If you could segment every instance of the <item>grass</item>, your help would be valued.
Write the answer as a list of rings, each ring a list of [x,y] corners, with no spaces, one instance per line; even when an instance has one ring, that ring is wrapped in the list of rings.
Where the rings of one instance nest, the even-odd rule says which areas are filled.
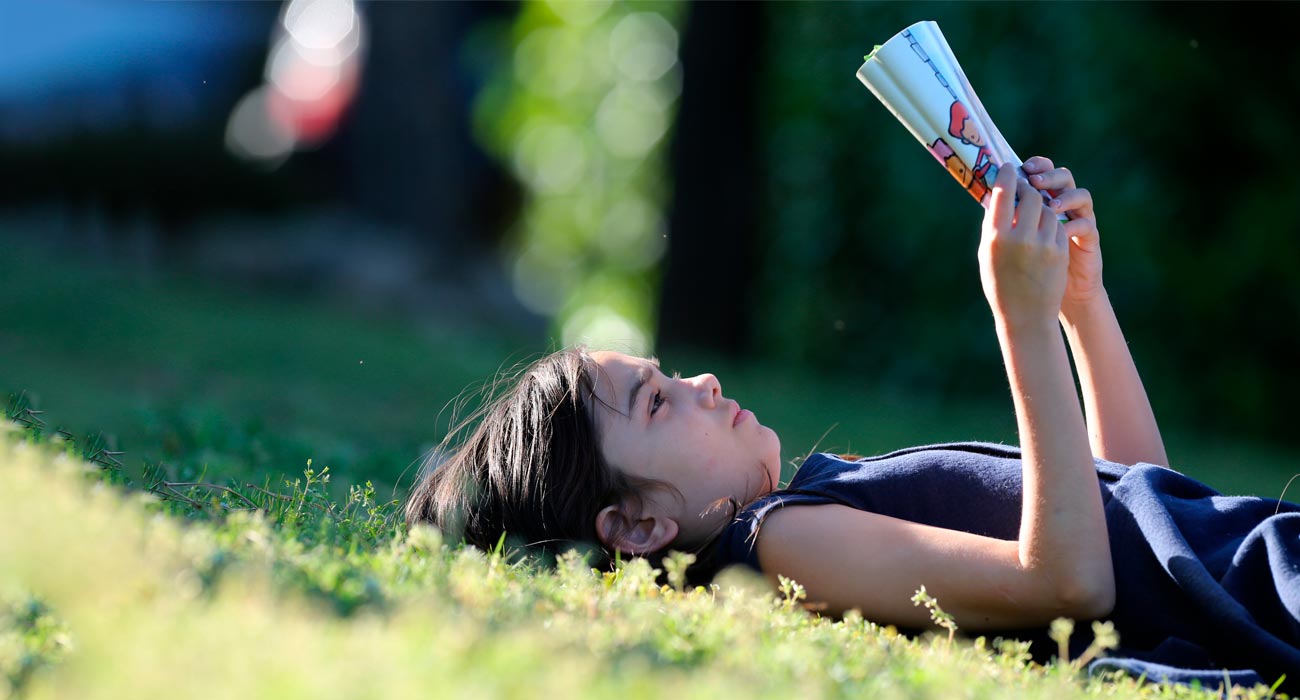
[[[430,528],[404,533],[396,513],[405,469],[446,427],[445,402],[545,340],[478,328],[370,316],[309,299],[265,298],[168,275],[142,275],[15,248],[0,257],[0,387],[24,393],[9,414],[44,431],[0,420],[0,688],[21,697],[277,697],[315,695],[385,698],[422,695],[521,697],[633,697],[748,695],[759,697],[1219,697],[1218,693],[1084,678],[1071,665],[1034,666],[1016,642],[934,635],[912,640],[856,616],[827,620],[802,610],[795,582],[775,594],[754,577],[731,571],[706,589],[663,586],[642,561],[595,573],[573,557],[547,568],[507,550],[486,554],[445,542]],[[782,434],[787,459],[814,447],[874,454],[908,444],[961,439],[1015,440],[1009,401],[970,404],[857,387],[806,370],[687,356],[665,359],[665,369],[716,372],[732,395]],[[1295,452],[1237,442],[1212,443],[1165,427],[1173,463],[1227,491],[1277,494],[1295,467]],[[1262,687],[1237,696],[1268,697]]]
[[[252,478],[297,472],[308,457],[324,464],[345,465],[344,480],[360,473],[391,489],[404,468],[435,440],[437,418],[444,404],[469,384],[492,374],[522,343],[518,339],[429,324],[400,323],[388,317],[340,311],[325,304],[289,298],[263,297],[185,279],[89,265],[19,249],[0,261],[0,354],[7,359],[0,371],[0,387],[24,392],[57,423],[77,432],[104,431],[110,444],[132,452],[128,467],[138,478],[143,460],[161,461],[193,469]]]
[[[423,696],[608,698],[694,697],[1053,698],[1220,698],[1220,691],[1145,684],[1130,678],[1084,678],[1073,663],[1027,664],[1024,644],[995,638],[905,637],[851,613],[837,621],[810,614],[801,607],[802,589],[790,581],[776,594],[752,576],[729,570],[707,588],[661,585],[645,560],[633,560],[610,572],[595,572],[574,552],[548,568],[502,551],[487,553],[451,545],[430,527],[401,532],[383,503],[344,518],[300,506],[324,496],[309,483],[289,490],[286,508],[212,510],[213,517],[186,523],[168,514],[185,504],[109,484],[103,467],[80,460],[62,439],[35,439],[11,422],[0,424],[0,508],[6,523],[0,534],[0,669],[7,694],[24,698],[329,697],[386,698]],[[1232,690],[1233,698],[1266,698],[1273,694],[1265,687]]]

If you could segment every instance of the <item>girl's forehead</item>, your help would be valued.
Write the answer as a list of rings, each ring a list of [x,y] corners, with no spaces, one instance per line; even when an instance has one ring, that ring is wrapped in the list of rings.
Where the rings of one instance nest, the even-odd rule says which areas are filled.
[[[590,354],[593,362],[589,370],[589,377],[594,395],[594,400],[590,402],[596,423],[624,420],[630,415],[629,404],[637,388],[655,373],[658,363],[656,359],[639,358],[614,351],[598,351]]]
[[[594,385],[600,390],[621,393],[626,391],[630,383],[640,374],[646,371],[651,371],[659,365],[656,358],[645,359],[613,351],[599,351],[591,354],[597,377],[592,377]]]

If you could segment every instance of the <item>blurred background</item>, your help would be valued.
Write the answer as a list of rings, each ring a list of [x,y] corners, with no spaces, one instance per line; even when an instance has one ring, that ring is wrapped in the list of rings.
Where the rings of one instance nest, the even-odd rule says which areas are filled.
[[[1097,202],[1108,288],[1164,430],[1174,466],[1225,490],[1277,496],[1300,465],[1291,411],[1300,386],[1300,178],[1291,141],[1300,124],[1300,56],[1290,35],[1300,13],[1293,4],[1094,4],[499,2],[0,0],[0,390],[31,402],[49,424],[126,451],[129,472],[157,462],[177,478],[264,480],[300,472],[308,458],[331,467],[339,487],[369,479],[400,499],[414,474],[413,462],[445,433],[457,399],[501,370],[574,341],[656,354],[682,374],[714,371],[725,389],[781,434],[787,459],[818,449],[874,453],[921,442],[975,439],[1015,442],[1014,414],[975,260],[982,210],[854,77],[865,53],[914,21],[936,19],[990,114],[1022,159],[1039,153],[1070,167]]]

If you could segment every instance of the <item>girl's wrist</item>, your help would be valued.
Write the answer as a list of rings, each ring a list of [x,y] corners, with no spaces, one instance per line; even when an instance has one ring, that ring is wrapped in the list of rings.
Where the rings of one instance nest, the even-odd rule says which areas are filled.
[[[1012,317],[1000,315],[995,315],[995,328],[999,337],[1006,340],[1017,340],[1022,338],[1059,336],[1059,323],[1057,318],[1045,315],[1041,316]]]
[[[1104,317],[1110,306],[1109,298],[1104,288],[1097,293],[1083,300],[1063,301],[1060,310],[1060,320],[1066,327],[1085,325],[1092,319]]]

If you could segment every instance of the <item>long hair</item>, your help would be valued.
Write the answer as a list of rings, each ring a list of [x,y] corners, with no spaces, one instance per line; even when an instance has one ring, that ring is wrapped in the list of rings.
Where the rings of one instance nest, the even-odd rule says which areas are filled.
[[[654,489],[676,491],[671,484],[627,475],[607,464],[601,454],[594,421],[595,379],[603,371],[582,345],[547,355],[512,375],[503,376],[485,392],[481,406],[463,421],[455,424],[441,444],[426,458],[404,509],[408,526],[420,522],[432,523],[450,537],[490,551],[507,535],[512,543],[554,555],[574,547],[595,554],[594,567],[607,568],[615,554],[601,545],[594,523],[601,508],[621,502],[639,508],[645,495]],[[699,549],[696,564],[686,573],[693,583],[710,579],[716,567],[712,541]],[[656,565],[670,547],[646,557]],[[733,515],[740,504],[732,501]]]

